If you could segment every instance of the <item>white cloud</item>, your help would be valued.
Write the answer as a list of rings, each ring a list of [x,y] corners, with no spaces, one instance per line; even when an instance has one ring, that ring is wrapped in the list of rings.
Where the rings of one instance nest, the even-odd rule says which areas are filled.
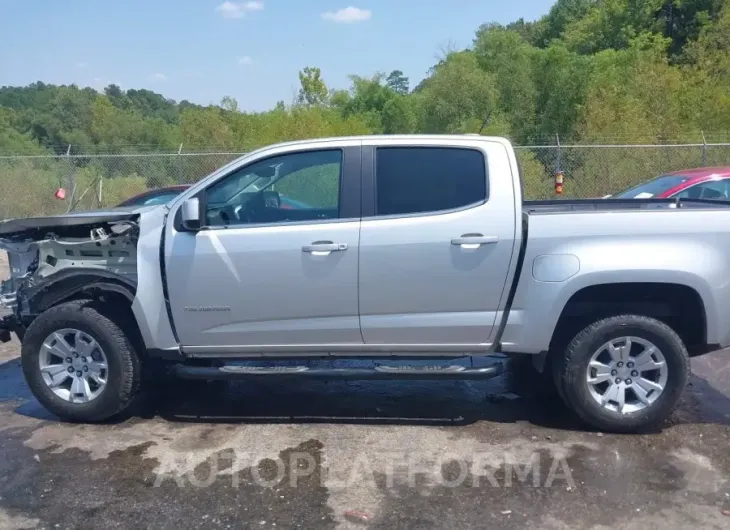
[[[248,10],[249,11],[259,11],[264,9],[264,3],[261,1],[249,1],[244,4],[244,9]]]
[[[247,12],[258,11],[265,9],[262,1],[233,2],[228,0],[216,7],[216,11],[220,12],[224,18],[236,19],[244,17]]]
[[[372,12],[369,10],[350,6],[333,12],[333,11],[322,13],[322,18],[326,20],[338,23],[350,23],[366,21],[372,17]]]
[[[156,73],[151,76],[153,80],[163,81],[167,80],[167,76],[163,73]]]
[[[78,68],[86,68],[88,66],[87,63],[83,62],[76,62],[75,66]]]
[[[238,63],[242,65],[249,65],[253,64],[253,61],[252,57],[248,56],[238,57]]]

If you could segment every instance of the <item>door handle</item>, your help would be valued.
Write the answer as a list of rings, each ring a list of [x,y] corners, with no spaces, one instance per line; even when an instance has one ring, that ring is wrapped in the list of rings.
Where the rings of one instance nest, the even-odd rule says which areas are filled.
[[[498,242],[498,236],[487,236],[477,233],[471,234],[464,234],[460,237],[454,238],[451,240],[451,244],[460,246],[465,249],[471,249],[480,247],[481,245],[494,244]]]
[[[338,252],[347,250],[348,246],[344,243],[334,243],[330,241],[316,241],[309,245],[302,246],[302,252],[309,253],[315,256],[324,256],[328,255],[332,252]]]

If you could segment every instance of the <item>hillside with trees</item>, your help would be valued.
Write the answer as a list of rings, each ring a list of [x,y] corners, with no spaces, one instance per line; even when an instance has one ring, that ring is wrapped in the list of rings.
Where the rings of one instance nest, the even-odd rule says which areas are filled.
[[[398,71],[351,76],[349,89],[331,89],[320,69],[312,65],[299,72],[299,92],[294,102],[280,102],[268,112],[244,112],[233,97],[224,97],[218,106],[203,106],[184,101],[176,102],[149,90],[108,86],[102,92],[74,86],[54,86],[39,82],[23,87],[0,87],[0,154],[66,153],[68,144],[74,153],[121,153],[147,150],[176,152],[182,143],[186,151],[243,151],[274,142],[299,138],[368,133],[473,133],[505,135],[519,145],[554,144],[558,134],[562,143],[664,143],[680,141],[727,140],[730,129],[730,0],[558,0],[547,15],[534,22],[519,20],[505,26],[488,22],[477,28],[470,48],[462,50],[446,50],[425,79],[414,82]],[[586,175],[600,167],[600,160],[583,159],[573,163],[572,176]],[[526,151],[522,161],[528,180],[546,173]],[[542,196],[547,188],[532,195]]]

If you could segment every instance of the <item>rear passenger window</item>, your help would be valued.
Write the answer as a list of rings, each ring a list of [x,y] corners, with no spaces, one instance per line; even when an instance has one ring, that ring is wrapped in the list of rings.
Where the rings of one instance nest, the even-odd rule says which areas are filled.
[[[457,148],[403,147],[385,147],[376,149],[376,189],[377,215],[398,215],[428,212],[435,212],[457,208],[485,201],[487,197],[487,178],[484,154],[478,150]]]

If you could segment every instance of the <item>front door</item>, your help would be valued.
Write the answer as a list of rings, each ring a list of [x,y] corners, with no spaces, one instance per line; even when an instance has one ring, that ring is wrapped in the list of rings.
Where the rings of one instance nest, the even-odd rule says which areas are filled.
[[[325,350],[330,345],[362,344],[357,308],[357,278],[359,242],[359,202],[345,198],[345,189],[359,189],[359,146],[293,152],[258,160],[235,170],[200,193],[205,217],[205,228],[196,232],[168,232],[169,239],[166,244],[166,270],[172,314],[179,339],[185,351],[202,354],[271,353],[302,353]],[[358,188],[348,184],[354,178]],[[347,205],[357,204],[358,212]]]
[[[437,345],[434,350],[479,350],[488,348],[504,290],[515,243],[515,207],[511,176],[501,168],[496,181],[488,179],[489,143],[475,140],[473,147],[440,145],[435,141],[419,147],[398,145],[398,141],[374,140],[372,146],[363,141],[363,158],[375,156],[369,172],[375,190],[370,213],[363,211],[360,244],[360,270],[359,275],[361,328],[366,345],[382,345],[394,351],[428,351],[429,345]],[[495,146],[495,159],[505,161],[506,155]],[[362,179],[367,180],[368,172],[364,171]]]

